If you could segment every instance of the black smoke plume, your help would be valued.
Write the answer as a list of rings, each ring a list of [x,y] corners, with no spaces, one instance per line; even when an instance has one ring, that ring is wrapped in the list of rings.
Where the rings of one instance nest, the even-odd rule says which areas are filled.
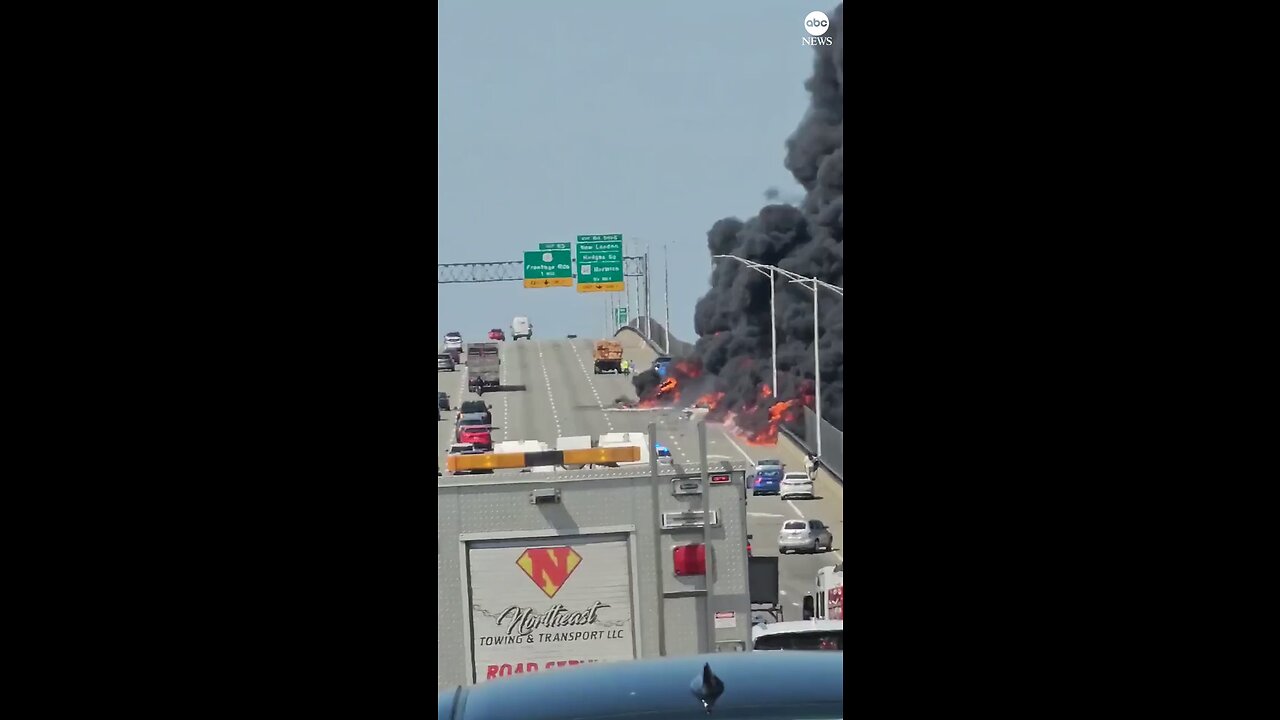
[[[805,84],[811,95],[810,107],[793,135],[786,142],[785,166],[806,192],[798,206],[771,203],[745,222],[732,217],[718,221],[707,234],[711,255],[731,254],[843,287],[843,3],[831,14],[833,45],[817,47],[813,74]],[[762,385],[772,383],[769,277],[729,259],[713,260],[710,291],[698,301],[695,312],[695,358],[704,370],[716,377],[725,402],[735,408],[760,405]],[[843,430],[843,297],[821,288],[818,293],[819,329],[814,337],[812,291],[779,277],[776,288],[779,387],[770,389],[777,400],[799,399],[810,405],[814,374],[813,342],[818,342],[820,357],[822,416]]]

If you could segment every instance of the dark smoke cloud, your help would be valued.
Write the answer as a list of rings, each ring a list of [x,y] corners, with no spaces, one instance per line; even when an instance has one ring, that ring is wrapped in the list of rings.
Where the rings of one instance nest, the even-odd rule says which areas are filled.
[[[813,74],[804,85],[811,95],[811,105],[794,134],[786,142],[785,166],[805,190],[805,197],[795,205],[770,204],[746,221],[730,218],[717,221],[707,235],[710,254],[732,254],[844,287],[843,242],[843,3],[831,15],[833,46],[817,46]],[[727,401],[735,406],[753,405],[759,400],[761,384],[771,382],[770,290],[768,277],[731,260],[715,260],[708,293],[698,301],[695,312],[696,358],[706,371],[716,376]],[[773,390],[779,399],[803,398],[812,392],[814,372],[813,296],[810,291],[783,279],[776,287],[779,386]],[[818,343],[821,359],[822,415],[838,428],[843,429],[843,297],[820,289]],[[779,194],[772,188],[766,199],[776,200]]]

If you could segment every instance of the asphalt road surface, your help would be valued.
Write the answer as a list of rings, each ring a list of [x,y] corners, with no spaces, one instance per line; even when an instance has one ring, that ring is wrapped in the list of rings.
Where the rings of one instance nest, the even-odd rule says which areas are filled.
[[[649,423],[657,423],[658,442],[670,448],[675,463],[695,465],[699,462],[696,423],[679,418],[679,408],[656,410],[613,410],[617,397],[636,398],[629,375],[594,375],[592,367],[593,339],[561,340],[502,342],[500,346],[500,390],[486,392],[482,399],[491,405],[494,440],[542,440],[554,448],[556,437],[580,435],[598,436],[610,432],[645,432]],[[786,519],[817,518],[832,529],[833,551],[782,556],[779,562],[781,603],[787,620],[801,619],[801,597],[812,591],[819,567],[844,561],[843,487],[828,476],[820,473],[815,483],[816,499],[780,501],[776,496],[748,497],[748,532],[752,534],[753,555],[777,556],[776,537]],[[716,424],[707,424],[708,459],[755,464],[765,458],[782,459],[786,470],[804,471],[804,453],[785,438],[775,445],[753,446]],[[440,469],[445,468],[445,454],[453,439],[455,410],[464,401],[478,398],[467,390],[465,363],[454,372],[438,371],[438,391],[448,393],[451,409],[438,424],[438,460]],[[656,355],[639,336],[625,331],[618,339],[636,371],[649,368]]]

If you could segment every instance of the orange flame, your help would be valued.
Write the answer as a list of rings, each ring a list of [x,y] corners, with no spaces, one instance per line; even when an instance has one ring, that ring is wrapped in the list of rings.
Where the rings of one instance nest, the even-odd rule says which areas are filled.
[[[748,444],[761,446],[776,444],[781,422],[795,420],[802,400],[798,399],[776,402],[769,406],[767,423],[763,429],[756,431],[749,431],[739,428],[737,433],[742,436]]]
[[[657,386],[655,394],[651,397],[641,399],[638,405],[645,408],[668,406],[673,405],[679,401],[678,381],[673,377],[668,376]]]
[[[694,407],[714,410],[725,395],[725,392],[711,392],[700,397],[694,402]]]

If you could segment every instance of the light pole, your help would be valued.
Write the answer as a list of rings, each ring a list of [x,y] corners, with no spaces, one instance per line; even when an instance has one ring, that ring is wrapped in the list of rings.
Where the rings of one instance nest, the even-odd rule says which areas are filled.
[[[775,273],[789,278],[789,282],[802,284],[814,292],[814,329],[815,387],[815,413],[819,422],[816,444],[817,455],[821,457],[821,405],[820,362],[818,342],[819,326],[818,300],[817,293],[819,286],[843,296],[843,289],[815,278],[809,278],[775,266],[758,263],[736,255],[713,255],[713,258],[727,258],[735,260],[752,269],[770,277],[771,295],[771,325],[773,340],[773,389],[774,397],[778,397],[777,374],[777,357],[776,318],[774,280]]]
[[[774,273],[775,267],[770,265],[765,265],[733,255],[715,255],[714,258],[728,258],[733,259],[756,271],[769,277],[770,283],[770,305],[772,348],[772,373],[773,383],[771,387],[771,391],[775,399],[778,397],[779,390],[777,376],[777,346]]]
[[[664,348],[666,356],[670,356],[670,324],[669,291],[668,258],[668,247],[664,243],[664,305],[665,313]]]
[[[815,277],[793,279],[789,282],[800,283],[813,291],[814,349],[815,369],[815,414],[818,421],[816,431],[816,453],[818,457],[822,457],[821,399],[819,343],[818,287],[820,285],[832,290],[843,296],[842,289],[819,280]]]

